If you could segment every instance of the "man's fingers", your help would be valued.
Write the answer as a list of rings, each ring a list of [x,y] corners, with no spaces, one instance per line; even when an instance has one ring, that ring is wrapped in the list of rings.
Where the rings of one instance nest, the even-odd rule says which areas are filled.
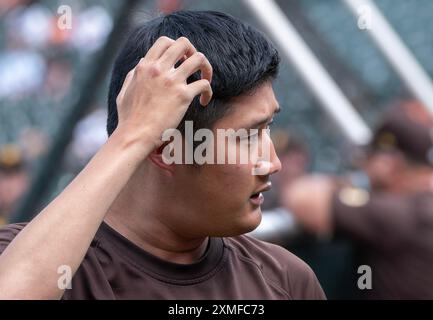
[[[190,84],[188,86],[189,91],[194,97],[200,94],[201,94],[200,100],[200,104],[203,106],[207,106],[210,102],[211,101],[213,92],[209,81],[205,79],[201,79]]]
[[[171,68],[180,60],[185,56],[189,57],[198,51],[195,48],[188,39],[184,37],[180,37],[165,51],[161,57],[161,64],[166,68]]]
[[[172,39],[165,36],[161,36],[163,37],[158,38],[153,45],[148,51],[145,57],[146,60],[154,61],[159,59],[169,47],[175,43],[175,40]]]
[[[202,79],[207,79],[211,84],[212,78],[212,67],[210,63],[203,53],[197,52],[185,61],[177,68],[176,73],[180,75],[184,79],[186,79],[197,71],[201,70]]]

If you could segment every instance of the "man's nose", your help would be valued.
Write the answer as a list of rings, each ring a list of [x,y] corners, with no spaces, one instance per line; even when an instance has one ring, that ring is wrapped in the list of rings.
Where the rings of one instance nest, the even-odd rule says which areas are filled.
[[[272,141],[271,142],[271,163],[270,170],[269,174],[271,175],[280,171],[281,171],[282,167],[281,161],[280,160],[277,154]]]
[[[253,175],[271,175],[281,170],[282,167],[281,162],[276,153],[272,140],[268,136],[269,142],[268,140],[269,151],[268,155],[262,159],[258,161],[255,167],[252,172]]]

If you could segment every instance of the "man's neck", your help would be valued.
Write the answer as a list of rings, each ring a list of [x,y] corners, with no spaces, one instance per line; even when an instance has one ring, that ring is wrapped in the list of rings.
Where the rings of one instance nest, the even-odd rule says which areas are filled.
[[[209,239],[205,238],[193,239],[193,240],[184,238],[177,235],[171,230],[158,221],[152,221],[148,216],[140,218],[128,216],[110,210],[104,221],[113,229],[145,251],[163,260],[174,263],[183,264],[190,264],[198,261],[203,256],[206,251]]]
[[[151,175],[152,171],[144,163],[125,187],[111,206],[104,220],[108,225],[133,243],[147,252],[163,260],[175,263],[184,264],[190,264],[198,261],[206,251],[208,242],[208,237],[189,238],[179,233],[168,221],[171,212],[175,210],[177,215],[182,214],[176,206],[171,205],[173,201],[165,201],[161,198],[165,196],[167,182],[163,181],[159,183],[155,182],[159,178]],[[151,185],[142,182],[153,181]]]

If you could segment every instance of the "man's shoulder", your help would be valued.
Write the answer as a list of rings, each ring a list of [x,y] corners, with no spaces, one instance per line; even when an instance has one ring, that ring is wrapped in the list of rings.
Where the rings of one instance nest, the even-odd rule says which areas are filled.
[[[234,237],[224,238],[226,244],[236,255],[241,256],[247,259],[252,259],[258,263],[272,264],[282,268],[295,267],[295,269],[300,269],[309,268],[307,264],[295,255],[286,249],[278,245],[263,241],[248,235],[242,235]]]
[[[289,289],[290,295],[297,299],[308,298],[312,299],[317,298],[325,298],[321,287],[313,270],[301,259],[283,247],[270,243],[262,241],[247,235],[241,235],[234,237],[224,238],[227,247],[241,260],[255,264],[261,271],[264,277],[273,282],[278,283]]]
[[[236,237],[224,238],[227,245],[235,254],[243,258],[252,260],[261,267],[270,267],[273,269],[286,272],[297,275],[312,272],[310,267],[301,259],[283,247],[257,239],[247,235],[241,235]]]
[[[0,227],[0,254],[2,253],[7,246],[18,234],[28,223],[26,222],[22,222],[24,223],[17,223],[4,225]]]
[[[28,223],[27,222],[23,222],[21,223],[16,223],[0,226],[0,240],[8,240],[8,239],[12,240]]]

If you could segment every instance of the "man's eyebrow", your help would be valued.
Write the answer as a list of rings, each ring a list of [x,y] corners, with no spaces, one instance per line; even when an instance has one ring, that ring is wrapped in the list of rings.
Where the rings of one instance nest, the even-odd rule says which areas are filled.
[[[258,128],[264,124],[270,122],[274,115],[280,112],[281,110],[281,108],[278,104],[277,107],[271,117],[268,117],[261,120],[257,121],[253,124],[248,126],[246,129],[251,129]]]

